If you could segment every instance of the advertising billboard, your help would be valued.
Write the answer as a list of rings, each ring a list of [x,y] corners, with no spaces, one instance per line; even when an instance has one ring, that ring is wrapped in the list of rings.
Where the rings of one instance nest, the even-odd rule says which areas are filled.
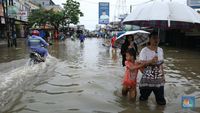
[[[193,8],[200,8],[200,0],[187,0],[187,5]]]
[[[109,24],[109,2],[99,2],[99,24]]]

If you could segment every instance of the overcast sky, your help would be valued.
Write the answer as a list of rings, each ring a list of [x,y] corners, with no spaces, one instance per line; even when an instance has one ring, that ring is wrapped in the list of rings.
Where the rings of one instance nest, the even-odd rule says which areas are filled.
[[[75,0],[80,2],[80,8],[83,13],[84,13],[84,17],[81,17],[80,19],[80,23],[78,24],[85,25],[86,29],[93,30],[95,29],[95,27],[98,23],[98,2],[109,2],[110,4],[110,21],[111,21],[115,20],[114,16],[118,14],[116,13],[119,12],[118,8],[116,8],[116,4],[120,2],[118,1],[126,1],[127,9],[128,12],[129,10],[130,5],[134,5],[136,7],[140,4],[150,1],[151,0]],[[61,4],[66,2],[66,0],[53,0],[55,4],[57,4],[61,5]],[[186,0],[171,0],[174,1],[181,3],[186,4]],[[168,0],[164,0],[166,1]]]

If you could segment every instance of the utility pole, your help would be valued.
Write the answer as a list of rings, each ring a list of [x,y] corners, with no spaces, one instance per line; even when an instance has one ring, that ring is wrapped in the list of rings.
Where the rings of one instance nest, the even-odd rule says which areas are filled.
[[[115,22],[117,19],[121,19],[120,20],[124,18],[124,17],[127,13],[127,9],[126,0],[117,0],[115,8]]]
[[[119,25],[120,24],[119,26],[121,31],[122,27],[122,23],[121,23],[125,17],[126,17],[128,13],[127,14],[127,9],[126,0],[117,0],[116,3],[114,17],[114,22],[120,21]]]
[[[132,7],[134,6],[130,5],[130,13],[132,13]]]
[[[13,0],[5,0],[4,3],[5,3],[4,6],[4,11],[5,15],[4,15],[6,22],[6,33],[7,37],[6,35],[7,39],[8,43],[7,42],[8,47],[12,46],[13,45],[13,41],[16,48],[17,44],[15,40],[14,42],[12,39],[15,27],[15,18],[11,17],[10,16],[8,13],[8,8],[12,8],[10,7],[14,5],[14,4]]]

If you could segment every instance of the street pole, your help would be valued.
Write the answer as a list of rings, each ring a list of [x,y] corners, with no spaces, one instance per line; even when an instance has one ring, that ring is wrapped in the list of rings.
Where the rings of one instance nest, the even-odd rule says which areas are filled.
[[[132,5],[130,5],[130,13],[132,13]]]
[[[8,1],[9,0],[5,0],[3,3],[5,2],[4,7],[4,12],[5,16],[4,14],[6,26],[6,32],[5,30],[6,33],[7,41],[7,45],[9,48],[11,44],[10,37],[10,20],[8,14],[8,7],[10,3],[10,0]]]

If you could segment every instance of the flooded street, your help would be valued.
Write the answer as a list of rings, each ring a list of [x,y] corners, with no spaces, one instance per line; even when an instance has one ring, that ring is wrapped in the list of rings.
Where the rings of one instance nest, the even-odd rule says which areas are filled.
[[[117,54],[113,54],[109,48],[102,46],[103,40],[101,39],[91,38],[93,39],[86,39],[85,43],[82,46],[78,40],[72,41],[69,39],[63,42],[54,42],[53,46],[49,47],[50,55],[45,63],[41,63],[33,66],[28,66],[28,54],[25,48],[23,40],[17,49],[11,48],[7,49],[2,47],[0,59],[0,104],[0,112],[5,113],[151,113],[200,113],[200,69],[199,71],[200,63],[200,53],[196,51],[184,50],[166,47],[163,47],[165,55],[165,73],[166,78],[165,91],[165,97],[167,101],[167,106],[157,106],[155,100],[153,92],[147,102],[140,102],[138,98],[139,96],[139,88],[136,102],[131,102],[126,98],[122,97],[121,92],[121,83],[124,72],[124,69],[121,65],[121,58],[119,49]],[[196,100],[196,106],[193,110],[187,109],[182,109],[181,104],[181,96],[195,96]],[[138,79],[141,79],[141,74],[139,74]]]

